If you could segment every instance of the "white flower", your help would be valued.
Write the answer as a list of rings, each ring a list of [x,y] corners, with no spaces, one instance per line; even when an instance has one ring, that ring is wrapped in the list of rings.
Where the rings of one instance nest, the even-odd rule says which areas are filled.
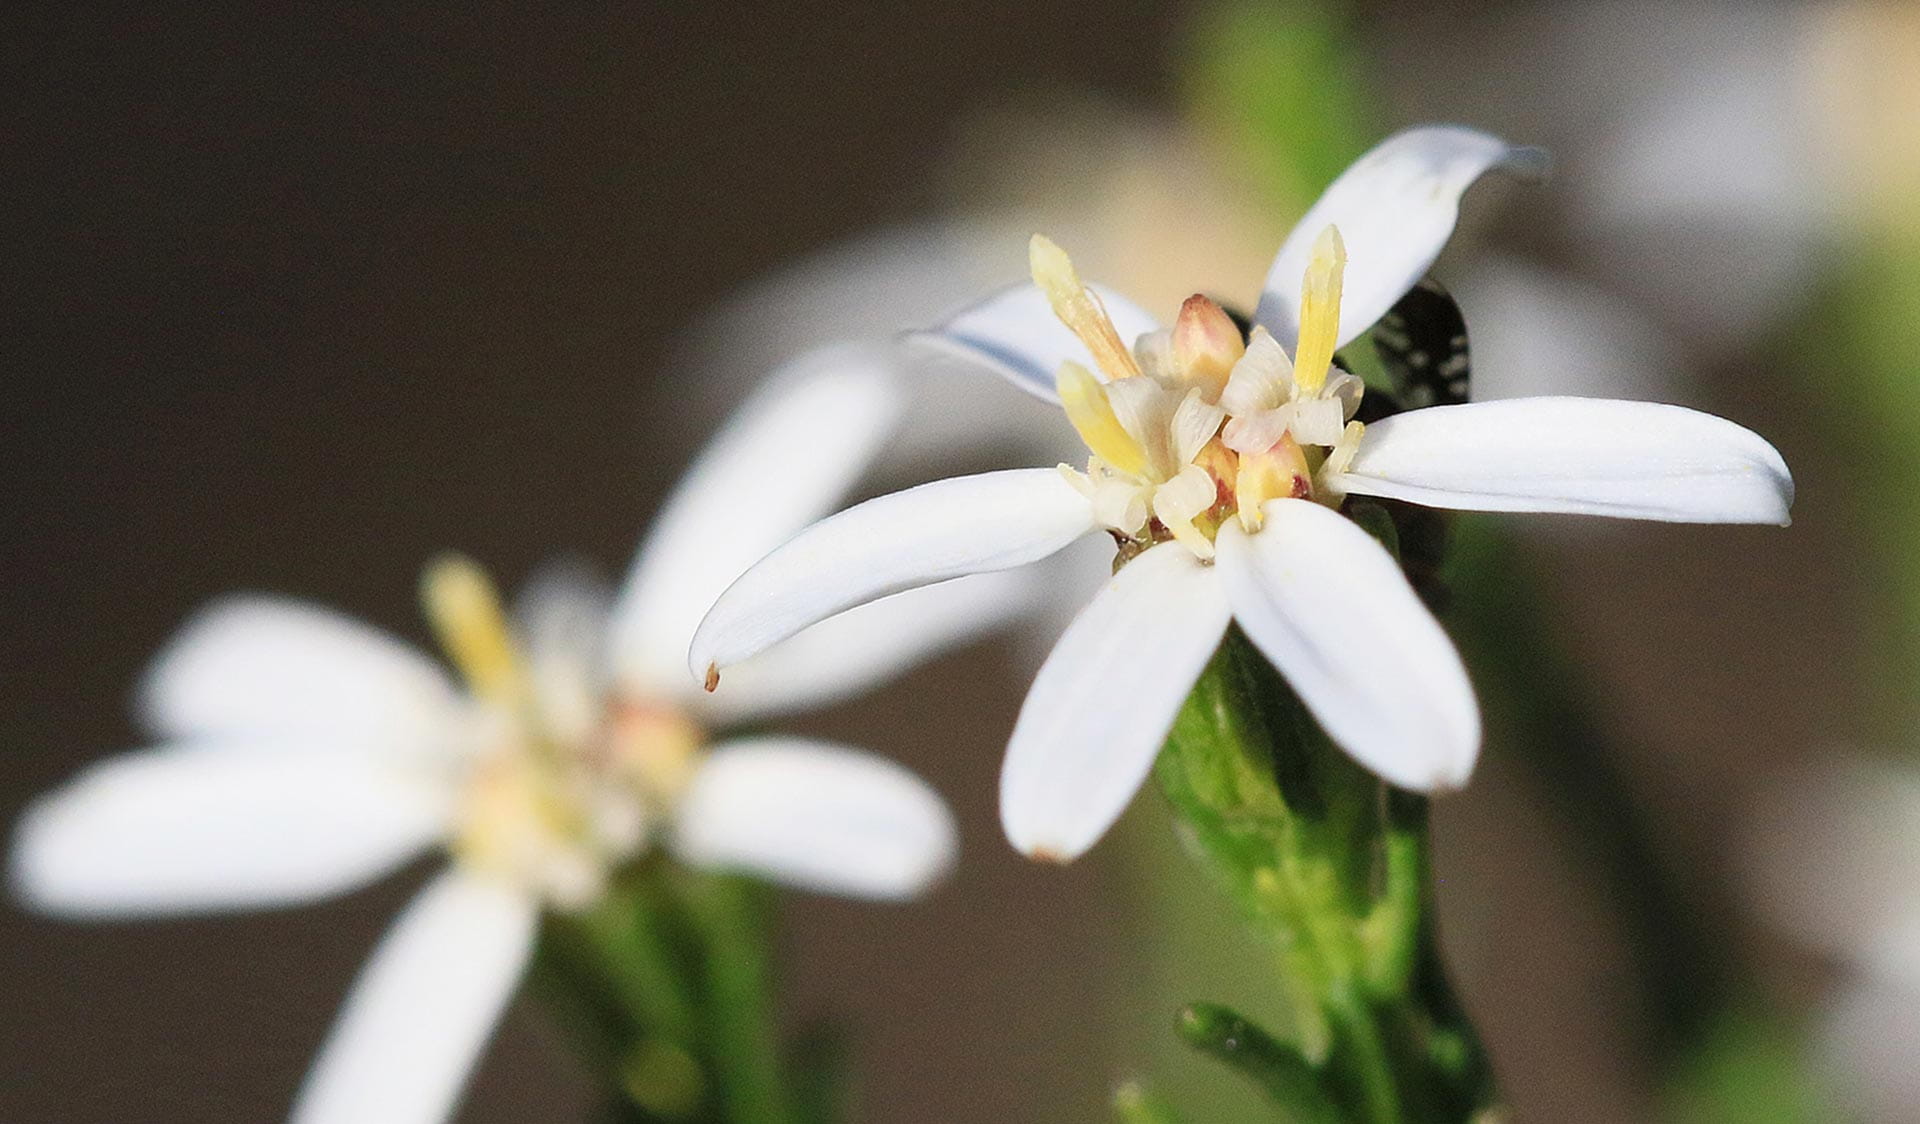
[[[1817,1052],[1854,1119],[1895,1121],[1912,1119],[1920,1100],[1920,878],[1920,772],[1905,762],[1869,759],[1831,748],[1817,756],[1818,768],[1796,769],[1776,779],[1744,810],[1745,845],[1739,854],[1751,900],[1779,930],[1831,959],[1836,980],[1810,1023]]]
[[[1031,254],[1036,284],[1002,293],[960,314],[924,343],[987,363],[1043,397],[1057,397],[1093,454],[1087,470],[1014,470],[943,480],[866,502],[812,526],[753,567],[722,595],[696,633],[689,664],[704,679],[815,622],[899,589],[1031,563],[1100,528],[1122,543],[1117,574],[1071,624],[1038,674],[1009,741],[1000,804],[1007,837],[1026,854],[1071,860],[1100,838],[1142,783],[1190,687],[1233,620],[1283,673],[1336,744],[1390,783],[1422,791],[1457,787],[1470,775],[1481,738],[1477,705],[1457,653],[1383,546],[1336,510],[1345,494],[1377,495],[1455,509],[1572,512],[1675,521],[1785,523],[1792,490],[1786,466],[1767,442],[1735,424],[1678,407],[1602,400],[1541,398],[1414,410],[1365,427],[1349,420],[1360,387],[1329,366],[1334,350],[1368,329],[1431,264],[1451,230],[1461,192],[1486,169],[1534,159],[1488,135],[1460,128],[1419,128],[1388,139],[1339,177],[1281,248],[1247,344],[1204,297],[1189,301],[1168,333],[1119,296],[1084,286],[1057,247],[1036,236]]]
[[[434,1121],[446,1118],[528,960],[540,910],[590,906],[613,868],[656,840],[689,865],[743,870],[807,889],[882,900],[913,896],[952,864],[956,835],[945,805],[922,781],[882,758],[804,738],[770,735],[706,742],[705,730],[832,700],[1021,609],[1027,585],[993,577],[881,602],[809,632],[740,671],[755,689],[717,700],[684,681],[684,652],[700,612],[749,562],[837,503],[892,423],[902,395],[882,356],[836,348],[798,360],[743,409],[696,463],[660,515],[616,606],[577,579],[534,582],[511,627],[487,580],[469,562],[446,560],[429,569],[422,600],[464,687],[423,654],[361,623],[289,600],[245,596],[210,606],[158,658],[142,689],[143,715],[164,745],[104,761],[30,806],[19,826],[11,873],[16,893],[39,910],[74,916],[158,915],[318,901],[368,883],[438,845],[453,859],[399,917],[355,985],[292,1113],[299,1122]]]

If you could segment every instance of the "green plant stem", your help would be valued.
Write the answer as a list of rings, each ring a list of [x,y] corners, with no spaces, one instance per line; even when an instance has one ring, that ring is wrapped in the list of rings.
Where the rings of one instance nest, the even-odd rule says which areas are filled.
[[[702,980],[706,1001],[707,1052],[728,1106],[728,1117],[740,1124],[796,1124],[797,1114],[771,997],[772,973],[769,951],[762,935],[767,928],[765,890],[743,878],[728,876],[690,876],[680,884],[680,897],[706,949]]]
[[[1492,1105],[1493,1089],[1483,1052],[1444,975],[1434,938],[1426,865],[1425,800],[1391,791],[1332,746],[1278,674],[1235,628],[1229,634],[1190,695],[1155,769],[1190,849],[1253,924],[1274,941],[1282,974],[1296,1005],[1294,1041],[1235,1051],[1235,1065],[1263,1065],[1262,1082],[1282,1109],[1305,1121],[1323,1104],[1333,1106],[1342,1124],[1461,1124]],[[1301,1072],[1313,1074],[1319,1096],[1289,1099],[1277,1090],[1295,1088]],[[1268,1061],[1277,1049],[1298,1055],[1281,1070]]]
[[[583,1054],[607,1087],[607,1120],[651,1124],[828,1124],[838,1114],[837,1078],[822,1066],[818,1071],[788,1066],[776,1015],[768,934],[768,890],[745,879],[689,871],[655,857],[623,872],[591,910],[550,914],[543,922],[532,978],[537,991],[579,1042]]]

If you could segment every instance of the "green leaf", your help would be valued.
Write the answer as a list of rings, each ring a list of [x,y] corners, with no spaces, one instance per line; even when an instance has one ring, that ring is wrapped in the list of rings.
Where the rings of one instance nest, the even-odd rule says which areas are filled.
[[[1342,1116],[1324,1087],[1318,1070],[1294,1047],[1276,1039],[1266,1031],[1229,1008],[1217,1004],[1195,1003],[1180,1013],[1177,1027],[1181,1037],[1189,1046],[1225,1064],[1255,1084],[1297,1124],[1339,1124]]]

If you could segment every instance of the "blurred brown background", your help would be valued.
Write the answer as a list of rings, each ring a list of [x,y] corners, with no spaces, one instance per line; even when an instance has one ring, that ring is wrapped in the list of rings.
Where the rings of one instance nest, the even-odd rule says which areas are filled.
[[[1085,89],[1149,107],[1171,98],[1168,51],[1185,11],[1175,4],[988,3],[619,5],[263,8],[7,5],[0,28],[0,369],[10,390],[0,471],[5,638],[0,670],[0,824],[34,792],[134,738],[124,702],[141,665],[189,610],[216,592],[245,587],[305,595],[419,639],[413,592],[417,563],[449,545],[475,554],[511,584],[556,550],[575,549],[617,574],[655,501],[726,405],[675,378],[673,338],[730,290],[800,252],[938,206],[942,161],[973,111],[1006,97]],[[795,1014],[846,1013],[862,1046],[865,1119],[880,1121],[1098,1120],[1112,1080],[1142,1065],[1105,1021],[1133,1017],[1149,1038],[1171,1011],[1130,1009],[1114,995],[1140,938],[1117,845],[1069,871],[1025,867],[1002,846],[993,810],[999,751],[1021,684],[991,651],[922,671],[870,704],[813,723],[901,756],[931,777],[962,811],[967,855],[957,879],[927,904],[898,910],[796,898],[790,911]],[[1818,435],[1778,425],[1794,408],[1751,380],[1724,378],[1690,397],[1780,438],[1804,497],[1792,532],[1642,528],[1547,542],[1566,624],[1643,755],[1644,798],[1667,826],[1706,908],[1726,910],[1717,849],[1754,763],[1793,757],[1833,727],[1851,656],[1843,508],[1823,505]],[[412,883],[405,878],[321,908],[239,918],[77,927],[0,911],[0,1121],[257,1121],[281,1114],[349,979]],[[1455,955],[1525,1120],[1633,1121],[1645,1093],[1615,1047],[1632,1029],[1605,911],[1516,776],[1496,761],[1471,794],[1442,809],[1442,898],[1474,903]],[[584,1095],[555,1034],[524,1004],[489,1054],[462,1120],[577,1117]],[[1444,87],[1400,107],[1403,121],[1462,112]],[[1377,23],[1404,27],[1409,10],[1374,6]],[[1565,253],[1537,229],[1514,238]],[[1472,14],[1499,29],[1503,8]]]

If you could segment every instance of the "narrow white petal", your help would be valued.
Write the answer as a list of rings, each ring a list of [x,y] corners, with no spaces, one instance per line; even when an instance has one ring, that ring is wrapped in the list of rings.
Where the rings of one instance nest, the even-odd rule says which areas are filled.
[[[192,617],[149,667],[139,693],[142,719],[161,738],[225,735],[326,734],[345,744],[387,744],[427,750],[445,737],[460,697],[446,674],[421,652],[353,618],[289,598],[241,594],[215,601]]]
[[[1094,527],[1089,501],[1053,468],[1003,471],[937,481],[867,501],[809,527],[747,571],[719,598],[695,634],[688,663],[698,682],[710,668],[735,664],[838,612],[902,590],[968,574],[1012,568],[1051,555]]]
[[[1556,397],[1506,400],[1414,410],[1369,425],[1354,460],[1336,484],[1345,491],[1461,510],[1559,512],[1676,522],[1787,524],[1794,491],[1791,474],[1777,451],[1760,436],[1730,421],[1678,406],[1612,400]]]
[[[504,885],[451,870],[438,876],[402,912],[357,978],[291,1112],[292,1124],[439,1124],[449,1118],[531,955],[538,910],[532,899]]]
[[[356,888],[397,867],[443,836],[449,814],[449,790],[376,754],[323,746],[224,744],[163,747],[109,758],[35,800],[20,818],[10,861],[14,893],[36,910],[71,916],[154,915],[275,906],[314,900]]]
[[[1174,468],[1189,465],[1207,443],[1219,432],[1226,413],[1221,407],[1206,402],[1198,388],[1192,390],[1182,399],[1171,420],[1171,451]]]
[[[678,809],[673,849],[681,860],[701,867],[737,869],[812,891],[873,899],[904,899],[918,894],[950,868],[957,851],[957,832],[944,802],[927,784],[901,766],[872,754],[805,739],[780,737],[739,740],[720,745],[700,768]]]
[[[1033,395],[1049,402],[1058,401],[1054,385],[1060,366],[1068,360],[1092,367],[1093,360],[1079,338],[1055,316],[1044,294],[1030,282],[1005,289],[951,317],[935,329],[907,334],[904,341],[912,348],[956,358],[987,367]],[[1089,286],[1099,295],[1123,343],[1160,328],[1154,318],[1127,299],[1100,285]]]
[[[1243,416],[1278,408],[1290,400],[1294,386],[1291,359],[1267,330],[1256,327],[1251,334],[1246,351],[1233,367],[1219,400],[1220,406],[1232,415]]]
[[[968,576],[887,596],[821,621],[752,658],[727,668],[725,689],[695,699],[695,710],[709,726],[724,726],[826,706],[861,693],[946,650],[965,644],[1039,608],[1048,590],[1043,575],[1030,567]]]
[[[737,412],[693,464],[657,516],[629,574],[613,619],[610,641],[617,679],[637,694],[683,696],[687,689],[682,669],[695,627],[720,593],[752,563],[838,504],[886,438],[904,405],[905,390],[883,347],[841,344],[809,352],[785,366]]]
[[[1425,126],[1396,133],[1365,154],[1332,183],[1286,239],[1269,272],[1255,317],[1292,353],[1297,337],[1302,282],[1315,240],[1328,225],[1338,226],[1347,250],[1338,341],[1342,345],[1369,329],[1430,267],[1453,232],[1461,196],[1472,183],[1493,167],[1536,171],[1545,159],[1538,149],[1518,148],[1484,132],[1455,126]]]
[[[1123,567],[1068,627],[1035,679],[1013,731],[1001,776],[1002,825],[1012,846],[1031,857],[1067,862],[1088,850],[1121,814],[1143,781],[1195,680],[1217,647],[1229,622],[1229,606],[1215,571],[1182,546],[1166,543],[1146,551]]]
[[[1359,525],[1310,500],[1278,499],[1263,504],[1264,527],[1250,536],[1231,520],[1219,532],[1217,565],[1236,619],[1249,638],[1282,673],[1333,741],[1366,767],[1396,786],[1424,792],[1463,786],[1476,762],[1481,732],[1478,708],[1467,674],[1453,644],[1407,582],[1393,557]]]

